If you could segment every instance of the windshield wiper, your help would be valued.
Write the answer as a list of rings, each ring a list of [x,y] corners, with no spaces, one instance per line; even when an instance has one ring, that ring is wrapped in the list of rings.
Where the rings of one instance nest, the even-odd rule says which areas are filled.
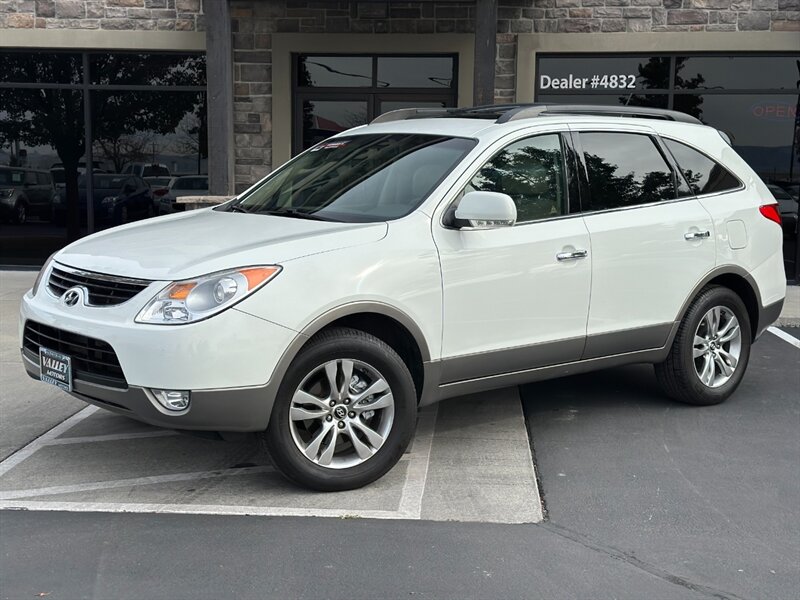
[[[260,214],[264,214],[278,216],[283,216],[293,218],[322,221],[334,221],[334,219],[329,218],[306,212],[295,210],[297,209],[282,209],[278,210],[260,211]]]
[[[231,212],[239,212],[247,214],[249,214],[251,211],[245,208],[240,205],[235,204],[228,207],[228,211]]]

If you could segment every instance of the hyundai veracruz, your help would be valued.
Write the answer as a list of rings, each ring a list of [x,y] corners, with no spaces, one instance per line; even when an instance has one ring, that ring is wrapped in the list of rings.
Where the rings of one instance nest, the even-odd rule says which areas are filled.
[[[718,132],[685,115],[649,109],[525,105],[488,108],[396,111],[317,144],[229,202],[213,208],[165,216],[97,233],[67,246],[50,258],[21,304],[20,339],[27,373],[105,409],[165,428],[258,433],[279,469],[295,483],[318,490],[350,490],[378,479],[398,461],[413,435],[418,407],[462,394],[631,363],[651,363],[666,394],[687,404],[708,405],[725,401],[742,381],[753,341],[779,316],[785,294],[779,209],[768,189]]]

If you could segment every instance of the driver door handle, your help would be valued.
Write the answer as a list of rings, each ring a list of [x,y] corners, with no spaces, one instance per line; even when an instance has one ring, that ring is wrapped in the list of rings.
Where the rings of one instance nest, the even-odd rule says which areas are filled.
[[[587,250],[576,250],[569,252],[561,252],[555,255],[558,261],[565,261],[581,259],[585,258],[589,255]]]
[[[700,231],[688,232],[684,234],[684,239],[688,241],[692,241],[697,240],[706,239],[710,237],[710,232],[706,230],[707,231]]]

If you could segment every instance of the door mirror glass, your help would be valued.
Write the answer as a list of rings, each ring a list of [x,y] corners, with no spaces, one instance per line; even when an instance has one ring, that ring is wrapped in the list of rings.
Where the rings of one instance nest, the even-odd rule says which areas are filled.
[[[516,222],[517,214],[516,206],[510,196],[502,193],[481,191],[473,191],[465,194],[461,199],[455,212],[455,216],[457,220],[468,223],[464,228],[475,229],[488,229],[513,226]]]

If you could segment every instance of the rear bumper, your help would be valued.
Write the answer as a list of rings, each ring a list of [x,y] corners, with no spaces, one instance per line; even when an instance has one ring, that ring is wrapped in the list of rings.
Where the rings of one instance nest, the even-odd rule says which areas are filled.
[[[247,432],[266,430],[275,396],[275,386],[268,385],[255,387],[192,391],[190,408],[185,412],[170,414],[159,405],[148,389],[132,385],[125,389],[116,389],[75,379],[71,395],[90,404],[159,427],[182,430],[224,431]],[[40,366],[23,353],[22,360],[28,375],[38,380],[40,376]]]
[[[777,321],[782,311],[785,299],[784,297],[782,299],[765,307],[760,307],[759,312],[757,328],[754,339],[756,339],[770,326],[776,321]]]

